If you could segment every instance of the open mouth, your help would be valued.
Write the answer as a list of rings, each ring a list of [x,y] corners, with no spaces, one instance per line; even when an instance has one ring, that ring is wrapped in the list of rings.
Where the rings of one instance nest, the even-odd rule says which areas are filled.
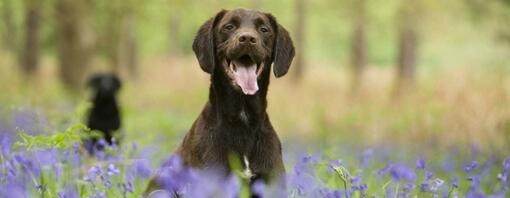
[[[259,89],[257,80],[263,69],[263,64],[260,62],[256,62],[254,58],[247,54],[238,57],[234,59],[226,59],[226,65],[225,63],[227,73],[232,80],[234,81],[236,85],[240,87],[242,91],[245,95],[254,95]]]

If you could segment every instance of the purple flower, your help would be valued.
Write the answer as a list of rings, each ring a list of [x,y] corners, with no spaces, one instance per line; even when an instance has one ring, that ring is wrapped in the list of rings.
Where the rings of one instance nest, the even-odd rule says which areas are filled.
[[[416,175],[413,169],[403,165],[395,165],[391,168],[390,172],[391,178],[397,181],[405,180],[408,181],[413,181],[416,179]]]
[[[374,154],[373,150],[372,149],[368,149],[364,151],[363,151],[362,155],[360,157],[360,165],[363,167],[368,167],[371,159],[372,159],[372,158]]]
[[[240,192],[240,182],[236,176],[232,175],[228,177],[226,182],[225,183],[223,193],[224,191],[223,197],[228,198],[234,198],[238,196]]]
[[[123,196],[123,197],[127,197],[128,192],[129,193],[133,193],[134,192],[134,188],[133,187],[132,182],[127,181],[129,182],[125,183],[123,183],[119,184],[119,188],[121,189]]]
[[[506,158],[503,163],[504,172],[505,171],[510,171],[510,158]]]
[[[341,198],[343,193],[341,191],[337,190],[333,190],[325,188],[321,189],[319,189],[319,194],[320,192],[321,197],[326,198]]]
[[[415,185],[411,183],[408,183],[404,185],[403,190],[405,192],[411,192],[411,190],[415,188]]]
[[[146,159],[138,159],[130,166],[126,174],[128,175],[126,176],[132,180],[135,177],[147,178],[150,177],[151,173],[152,173],[150,165],[150,162]]]
[[[451,186],[454,188],[458,188],[458,183],[459,179],[460,178],[456,177],[451,181]]]
[[[426,170],[425,173],[425,180],[431,180],[434,175],[432,171]]]
[[[20,155],[16,154],[15,156],[14,154],[14,160],[20,165],[25,172],[31,172],[35,177],[39,177],[41,172],[41,171],[40,167],[36,165],[31,161]]]
[[[79,197],[78,193],[74,187],[68,186],[69,187],[65,187],[64,190],[57,193],[58,197],[59,198],[79,198]]]
[[[510,158],[508,158],[504,160],[503,165],[503,172],[498,174],[497,176],[498,180],[499,180],[503,183],[506,183],[508,180],[508,176],[510,172]]]
[[[472,182],[471,183],[471,187],[470,185],[469,191],[477,191],[480,187],[480,177],[476,176],[470,176],[472,177],[468,177],[468,181]]]
[[[436,179],[428,181],[427,182],[420,185],[420,190],[423,192],[437,192],[440,187],[444,184],[444,181],[438,178],[436,178]]]
[[[366,184],[360,184],[359,187],[359,191],[363,194],[365,194],[368,189],[368,185]]]
[[[383,176],[387,174],[393,167],[395,165],[392,163],[390,163],[385,166],[385,167],[378,171],[378,175],[382,177]]]
[[[478,164],[478,162],[477,161],[473,161],[467,164],[464,164],[464,170],[466,173],[470,173],[472,171],[477,168]]]
[[[295,168],[293,173],[288,175],[288,179],[289,183],[292,188],[292,189],[296,190],[299,195],[302,196],[310,195],[318,186],[314,172],[310,169],[305,167],[304,165],[300,165],[300,163],[299,163],[295,165]]]
[[[0,185],[0,197],[14,197],[18,198],[24,197],[28,197],[24,186],[22,183],[10,182],[4,185]]]
[[[178,155],[174,155],[164,162],[162,168],[158,171],[157,176],[158,183],[162,184],[165,190],[172,192],[186,192],[189,185],[197,179],[196,172],[195,174],[194,170],[188,167],[185,167],[181,159]]]
[[[109,188],[113,185],[112,184],[110,180],[107,176],[103,175],[100,175],[100,178],[102,182],[105,187],[105,188]]]
[[[258,180],[254,182],[251,188],[251,190],[253,194],[258,196],[259,197],[266,197],[264,196],[265,194],[265,190],[266,186],[264,182],[262,180]]]
[[[0,154],[4,155],[5,156],[10,156],[11,152],[11,142],[10,138],[7,134],[4,134],[0,135]]]
[[[424,159],[420,159],[416,161],[416,169],[423,169],[421,170],[425,169],[426,165],[426,161]]]
[[[117,168],[116,168],[114,164],[109,164],[107,168],[106,173],[109,177],[110,176],[116,175],[120,173],[120,170]]]
[[[92,182],[95,181],[98,176],[102,174],[102,171],[100,167],[96,166],[92,166],[92,168],[91,166],[87,172],[87,175],[82,179],[88,182]]]

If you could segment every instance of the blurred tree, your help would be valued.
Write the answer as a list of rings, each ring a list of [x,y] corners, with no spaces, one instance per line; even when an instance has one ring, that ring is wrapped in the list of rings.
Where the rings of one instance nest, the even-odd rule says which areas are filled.
[[[25,75],[33,75],[36,71],[38,67],[39,62],[40,40],[40,24],[42,7],[41,6],[41,0],[25,0],[25,22],[24,24],[25,28],[25,32],[24,43],[20,59],[21,65],[22,70]]]
[[[295,81],[300,81],[303,77],[304,69],[305,65],[304,54],[304,45],[306,41],[305,39],[306,21],[306,13],[305,4],[304,0],[295,0],[295,9],[296,14],[295,29],[295,37],[297,54],[296,59],[294,65],[294,69],[295,73],[294,77]]]
[[[398,22],[398,42],[397,67],[398,73],[397,78],[397,85],[396,90],[397,94],[405,90],[413,85],[415,81],[415,70],[417,57],[417,53],[418,39],[417,30],[419,23],[419,12],[421,8],[418,0],[414,0],[410,1],[402,1],[399,9],[397,18]]]
[[[122,63],[122,53],[121,44],[123,33],[122,21],[125,14],[123,8],[121,0],[110,0],[108,1],[101,2],[104,6],[99,7],[99,12],[101,12],[105,15],[103,16],[96,17],[96,20],[101,20],[102,24],[102,28],[98,32],[101,42],[99,47],[103,48],[105,52],[109,65],[115,72],[119,72]]]
[[[357,91],[361,85],[363,76],[363,72],[366,66],[367,62],[366,32],[365,30],[366,24],[366,5],[365,0],[356,0],[352,2],[353,6],[353,13],[352,20],[353,28],[351,50],[351,61],[350,59],[352,70],[352,91]]]
[[[96,7],[97,13],[95,17],[96,21],[100,28],[97,29],[98,39],[98,43],[97,48],[104,53],[108,61],[109,65],[115,72],[119,72],[125,67],[132,78],[136,77],[138,70],[138,55],[137,23],[139,2],[136,0],[111,0],[109,1],[96,1]]]
[[[4,29],[3,38],[3,42],[5,46],[4,46],[8,51],[12,52],[16,52],[17,50],[17,43],[16,45],[17,37],[17,31],[15,23],[14,14],[14,9],[12,0],[2,0],[2,15],[1,15],[4,26],[3,31]]]
[[[55,0],[55,20],[57,39],[58,59],[60,70],[60,76],[65,86],[71,90],[79,88],[83,80],[86,71],[91,61],[94,49],[94,34],[93,34],[88,13],[92,10],[93,1],[89,0]]]
[[[125,34],[125,40],[121,49],[126,49],[124,54],[127,68],[131,77],[136,79],[138,76],[139,58],[139,54],[138,41],[136,32],[137,26],[137,20],[134,12],[130,12],[125,18],[123,26]]]
[[[481,22],[492,22],[496,31],[496,38],[506,44],[510,45],[510,25],[507,24],[510,19],[510,0],[464,0],[471,12],[470,13],[474,22],[480,23]]]
[[[170,5],[171,5],[170,9],[169,28],[170,53],[173,55],[178,55],[182,53],[183,51],[181,43],[180,44],[181,39],[180,34],[179,36],[181,30],[182,10],[183,10],[185,1],[181,0],[169,0]]]

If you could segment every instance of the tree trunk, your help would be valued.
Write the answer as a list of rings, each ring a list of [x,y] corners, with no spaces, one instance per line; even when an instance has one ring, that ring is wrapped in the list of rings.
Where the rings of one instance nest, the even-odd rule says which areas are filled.
[[[357,91],[362,83],[363,73],[365,69],[367,62],[367,53],[365,27],[365,0],[359,0],[354,2],[354,9],[355,13],[353,15],[353,29],[351,51],[351,68],[352,72],[351,76],[352,80],[352,91]]]
[[[182,53],[180,42],[180,38],[179,34],[181,26],[181,10],[180,12],[181,5],[179,1],[172,10],[172,12],[170,15],[170,19],[169,23],[170,29],[169,27],[170,32],[169,36],[170,46],[170,54],[173,55],[178,55]]]
[[[417,50],[418,40],[417,36],[418,18],[416,11],[416,7],[413,3],[409,2],[409,3],[402,5],[399,22],[399,41],[399,45],[397,61],[398,61],[397,84],[397,93],[404,91],[413,86],[415,82],[415,71],[417,55]]]
[[[110,1],[107,7],[107,16],[109,20],[106,22],[103,31],[101,32],[103,37],[103,41],[100,46],[105,50],[106,58],[109,62],[111,69],[116,72],[119,72],[124,63],[123,62],[123,54],[124,50],[122,49],[123,45],[122,41],[125,33],[123,31],[123,23],[125,12],[115,4],[119,3],[116,1]]]
[[[17,33],[15,24],[14,15],[13,11],[14,9],[12,5],[12,0],[3,0],[2,11],[2,15],[4,26],[4,39],[3,41],[6,49],[11,52],[16,53],[18,48],[17,45]]]
[[[137,25],[135,16],[132,12],[125,17],[125,18],[123,26],[124,26],[124,30],[125,34],[124,37],[124,42],[123,40],[124,46],[122,47],[124,50],[123,56],[124,55],[125,64],[127,67],[129,74],[132,78],[137,78],[138,74],[138,42],[136,32],[136,25]]]
[[[295,35],[296,44],[296,48],[298,52],[295,60],[294,67],[295,75],[294,77],[295,81],[299,81],[303,78],[305,61],[304,58],[304,45],[306,41],[305,38],[306,20],[306,16],[305,18],[306,11],[304,3],[304,0],[296,0],[295,4],[296,12]]]
[[[21,66],[22,70],[25,75],[33,75],[36,71],[38,67],[39,62],[40,34],[41,4],[40,0],[27,0],[25,7],[26,12],[25,17],[25,34],[24,43],[21,60]]]
[[[79,88],[84,79],[85,73],[91,61],[93,45],[94,45],[92,32],[86,17],[86,13],[90,10],[90,5],[88,0],[56,0],[56,29],[58,46],[58,58],[60,70],[60,77],[65,86],[71,90]]]

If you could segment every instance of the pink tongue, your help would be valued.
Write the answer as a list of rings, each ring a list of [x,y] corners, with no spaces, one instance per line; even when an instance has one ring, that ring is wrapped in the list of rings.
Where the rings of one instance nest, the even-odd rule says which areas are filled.
[[[235,73],[235,79],[236,83],[240,86],[244,94],[249,95],[253,95],[258,91],[257,76],[257,67],[255,63],[254,65],[248,66],[237,66],[237,70]]]

